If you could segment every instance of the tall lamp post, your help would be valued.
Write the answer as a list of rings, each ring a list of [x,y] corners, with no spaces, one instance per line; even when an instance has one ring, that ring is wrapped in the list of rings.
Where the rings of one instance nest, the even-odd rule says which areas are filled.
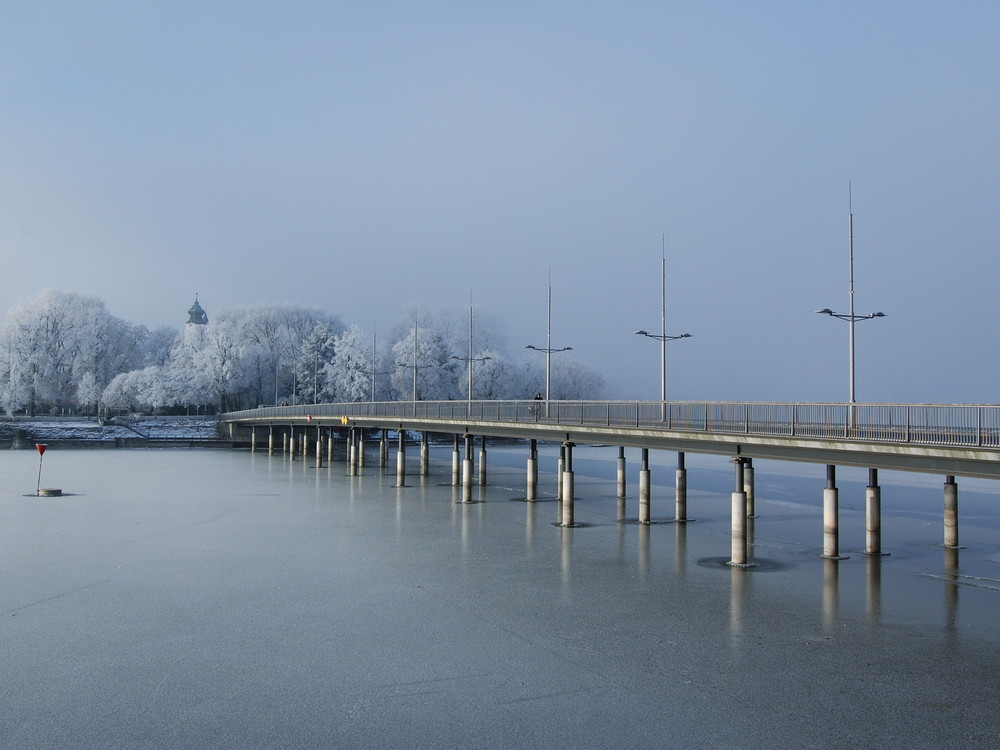
[[[849,326],[849,403],[853,406],[856,401],[855,374],[855,323],[860,320],[864,320],[887,317],[883,312],[877,312],[866,314],[855,314],[854,294],[854,260],[853,237],[853,215],[850,194],[850,182],[849,184],[849,270],[850,274],[849,283],[849,313],[837,313],[828,308],[817,310],[817,314],[823,314],[848,322]],[[853,408],[852,410],[852,424],[853,422]]]
[[[661,334],[655,334],[642,330],[635,331],[634,335],[640,335],[659,340],[661,344],[661,391],[662,413],[661,418],[665,418],[666,404],[666,345],[668,341],[693,337],[688,333],[670,335],[666,333],[666,284],[665,255],[661,260]]]
[[[468,353],[467,357],[459,357],[452,354],[451,359],[467,362],[468,368],[468,391],[467,395],[468,409],[468,414],[471,415],[471,403],[473,395],[473,363],[486,361],[492,359],[491,356],[473,357],[473,308],[470,303],[469,314],[469,324]]]
[[[537,347],[533,345],[526,345],[524,348],[546,353],[546,389],[545,398],[547,411],[551,393],[551,354],[566,351],[571,351],[573,347],[552,348],[551,343],[552,313],[552,290],[550,281],[548,288],[547,323],[547,343],[546,347]]]

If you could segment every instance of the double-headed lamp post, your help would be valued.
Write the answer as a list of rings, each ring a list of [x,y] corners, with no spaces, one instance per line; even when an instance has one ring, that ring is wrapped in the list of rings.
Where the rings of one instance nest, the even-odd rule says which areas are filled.
[[[847,321],[849,326],[849,403],[853,405],[856,400],[855,375],[855,321],[886,317],[882,311],[863,315],[853,313],[853,296],[851,313],[844,314],[835,312],[827,308],[815,311],[819,314],[824,314],[834,318]]]
[[[548,288],[547,311],[547,343],[546,347],[539,347],[532,345],[527,345],[523,348],[545,353],[546,357],[546,389],[545,398],[547,410],[550,399],[551,391],[551,354],[566,351],[571,351],[572,347],[553,348],[551,344],[552,318],[552,288],[550,282]]]
[[[666,264],[664,255],[661,259],[661,332],[657,334],[650,333],[644,330],[638,330],[633,333],[661,341],[661,402],[663,403],[664,417],[666,408],[666,343],[670,341],[693,337],[688,333],[672,335],[666,333]]]
[[[641,335],[661,341],[661,401],[666,403],[666,343],[669,341],[692,337],[692,334],[686,333],[675,335],[669,335],[665,333],[657,334],[653,334],[643,330],[634,331],[634,335]]]
[[[816,313],[823,314],[849,322],[849,403],[853,406],[856,400],[855,377],[855,321],[886,317],[883,312],[876,312],[863,315],[855,314],[854,297],[855,297],[854,278],[853,216],[851,193],[849,185],[849,313],[837,313],[828,308],[817,310]],[[853,409],[851,409],[851,419],[853,425]]]

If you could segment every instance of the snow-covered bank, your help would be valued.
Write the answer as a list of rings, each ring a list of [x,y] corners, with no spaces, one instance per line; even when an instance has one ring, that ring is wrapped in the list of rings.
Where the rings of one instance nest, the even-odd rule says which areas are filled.
[[[10,418],[0,421],[0,446],[13,447],[18,441],[29,446],[36,442],[102,442],[107,443],[155,442],[215,441],[221,439],[216,418],[196,417],[157,417],[120,419],[100,422],[95,419],[68,417],[54,418]]]

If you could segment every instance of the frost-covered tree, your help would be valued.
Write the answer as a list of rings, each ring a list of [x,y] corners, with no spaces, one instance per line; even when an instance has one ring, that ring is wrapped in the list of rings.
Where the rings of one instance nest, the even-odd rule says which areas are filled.
[[[323,393],[327,390],[327,367],[334,359],[336,348],[336,336],[325,323],[317,323],[300,346],[300,352],[294,364],[295,377],[299,399],[306,403],[316,403],[320,401]]]
[[[360,330],[354,325],[335,338],[333,361],[327,365],[326,382],[326,390],[321,393],[321,397],[330,401],[351,402],[365,401],[371,398],[371,382],[372,354],[370,346],[362,339]]]
[[[416,325],[407,335],[392,346],[394,370],[389,379],[399,400],[410,400],[415,396],[417,400],[444,400],[458,397],[459,391],[456,379],[457,373],[456,360],[451,359],[451,353],[439,331]]]

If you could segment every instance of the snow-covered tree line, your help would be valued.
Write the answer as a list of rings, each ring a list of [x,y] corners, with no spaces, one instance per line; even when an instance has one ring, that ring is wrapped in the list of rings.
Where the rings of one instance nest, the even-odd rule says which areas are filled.
[[[136,410],[229,410],[264,405],[334,401],[400,400],[466,399],[470,360],[473,368],[473,399],[528,398],[545,390],[544,356],[508,357],[495,320],[477,320],[470,347],[467,313],[413,308],[381,341],[365,336],[356,326],[346,327],[336,315],[300,306],[248,306],[219,311],[207,324],[189,324],[181,331],[130,324],[110,314],[101,300],[69,292],[49,290],[10,309],[0,333],[0,404],[7,413],[78,411],[92,413],[100,408]],[[562,354],[552,358],[552,398],[598,398],[605,387],[601,375]]]

